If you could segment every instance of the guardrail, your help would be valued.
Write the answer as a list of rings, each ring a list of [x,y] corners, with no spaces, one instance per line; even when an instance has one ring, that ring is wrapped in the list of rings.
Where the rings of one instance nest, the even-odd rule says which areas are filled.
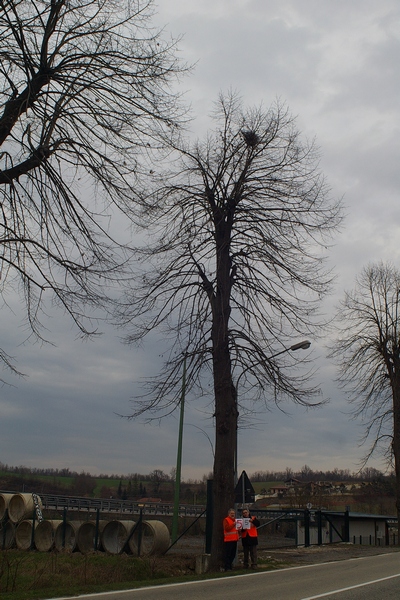
[[[135,502],[127,500],[94,498],[62,496],[46,494],[38,494],[41,500],[43,509],[56,510],[58,511],[66,509],[69,511],[97,511],[110,513],[127,514],[140,514],[156,516],[169,516],[173,514],[174,507],[173,503],[154,502]],[[179,515],[195,517],[199,515],[203,512],[205,507],[202,505],[191,505],[181,504],[179,507]],[[0,490],[0,493],[18,493],[16,492],[5,492]]]

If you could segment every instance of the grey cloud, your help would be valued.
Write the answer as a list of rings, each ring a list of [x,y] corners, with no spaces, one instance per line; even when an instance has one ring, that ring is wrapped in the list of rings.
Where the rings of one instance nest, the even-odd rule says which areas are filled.
[[[329,314],[364,265],[370,261],[390,259],[399,262],[399,130],[400,122],[398,64],[400,10],[397,0],[326,0],[252,0],[242,2],[157,0],[161,11],[156,21],[177,35],[183,32],[182,55],[188,62],[197,62],[193,74],[181,84],[197,118],[192,125],[194,135],[203,136],[210,125],[209,115],[219,92],[235,87],[249,105],[263,103],[267,106],[279,95],[298,118],[299,127],[308,137],[316,137],[322,153],[321,164],[335,197],[345,196],[348,217],[328,256],[338,275],[334,295],[320,307]],[[130,414],[131,400],[139,395],[141,379],[156,372],[160,365],[159,346],[164,341],[155,336],[140,349],[129,348],[119,343],[123,332],[104,327],[105,334],[91,342],[81,342],[65,316],[50,306],[47,336],[56,346],[32,344],[12,290],[9,295],[11,309],[2,306],[2,348],[18,359],[18,367],[28,375],[23,380],[3,374],[13,385],[1,387],[0,408],[1,462],[113,473],[149,472],[158,467],[167,472],[175,466],[178,414],[153,425],[122,419],[114,413]],[[289,416],[275,409],[260,415],[255,428],[239,433],[239,466],[249,471],[298,468],[307,463],[312,469],[343,468],[355,470],[364,451],[357,446],[362,427],[348,418],[346,399],[335,384],[335,369],[325,357],[325,340],[313,341],[314,360],[321,367],[317,377],[330,404],[318,410],[308,412],[289,406]],[[207,436],[213,439],[213,423],[206,400],[188,398],[185,415],[183,477],[200,477],[212,469],[212,451]]]

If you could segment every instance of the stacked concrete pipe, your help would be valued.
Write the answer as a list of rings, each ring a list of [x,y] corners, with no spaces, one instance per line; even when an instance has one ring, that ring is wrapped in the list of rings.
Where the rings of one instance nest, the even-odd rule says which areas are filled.
[[[135,521],[112,520],[107,523],[104,528],[101,537],[103,550],[110,554],[118,554],[125,549],[125,545],[135,525]]]
[[[130,539],[129,544],[132,554],[138,554],[139,537],[141,534],[140,552],[141,556],[160,555],[165,554],[170,544],[170,536],[168,528],[162,521],[154,520],[142,520],[142,532],[137,528]]]
[[[15,526],[12,522],[8,520],[9,521],[0,522],[0,548],[4,550],[14,548],[15,546]]]
[[[33,531],[32,531],[35,526],[35,530],[38,524],[36,521],[34,526],[32,520],[21,520],[18,525],[15,532],[15,537],[16,545],[19,550],[28,550],[31,548]]]
[[[9,493],[1,493],[0,496],[0,521],[4,519],[6,517],[8,509],[9,502],[12,497],[15,494]]]
[[[53,549],[55,542],[55,534],[58,527],[63,521],[61,520],[44,520],[39,522],[36,528],[35,533],[35,538],[34,540],[35,546],[38,551],[47,552]]]
[[[77,533],[79,529],[81,523],[76,521],[61,521],[57,527],[55,531],[54,540],[54,547],[59,551],[66,550],[72,552],[76,550],[77,544]]]
[[[135,521],[125,520],[99,521],[97,526],[95,521],[80,522],[76,521],[50,520],[37,521],[33,518],[36,509],[32,494],[24,493],[1,493],[0,498],[0,548],[12,548],[15,542],[17,548],[27,550],[31,548],[33,539],[37,551],[63,550],[72,551],[77,550],[84,554],[101,549],[110,554],[118,554],[123,551],[137,555],[140,547],[141,556],[147,556],[165,553],[170,545],[170,538],[167,526],[161,521],[143,520],[140,528],[135,526]],[[41,501],[38,496],[39,509],[43,508]],[[8,515],[9,520],[4,519]]]
[[[16,493],[18,494],[13,494],[8,503],[8,514],[9,518],[13,523],[17,523],[27,518],[31,518],[34,511],[35,507],[33,499],[32,494],[24,493]],[[39,507],[42,508],[42,504],[40,499],[38,496]]]
[[[95,521],[88,521],[81,524],[77,533],[77,550],[82,553],[85,554],[98,550],[102,549],[101,541],[101,537],[103,530],[108,521],[100,520],[97,526]],[[96,528],[97,530],[97,541],[96,538]]]

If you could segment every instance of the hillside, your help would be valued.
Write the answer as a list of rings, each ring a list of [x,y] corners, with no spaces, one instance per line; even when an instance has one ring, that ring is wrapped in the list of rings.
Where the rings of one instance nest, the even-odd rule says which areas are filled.
[[[301,472],[270,473],[268,472],[256,473],[250,476],[259,508],[291,507],[299,509],[311,504],[314,509],[322,508],[342,511],[349,507],[350,511],[377,514],[395,514],[394,483],[394,475],[385,475],[374,469],[367,469],[363,472],[351,475],[346,471],[335,471],[328,473],[314,472],[305,466]],[[111,475],[103,475],[96,477],[88,473],[76,473],[66,469],[60,470],[32,469],[25,467],[9,467],[0,463],[0,490],[18,492],[35,492],[39,494],[48,494],[100,498],[117,498],[136,501],[145,498],[159,499],[164,502],[173,502],[174,488],[174,478],[157,469],[149,474]],[[206,504],[206,475],[201,481],[191,480],[181,482],[180,502],[187,504]]]

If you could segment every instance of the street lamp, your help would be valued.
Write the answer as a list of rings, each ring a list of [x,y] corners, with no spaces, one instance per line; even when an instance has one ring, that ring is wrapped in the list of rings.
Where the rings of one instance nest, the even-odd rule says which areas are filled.
[[[182,386],[180,402],[180,416],[178,438],[177,463],[176,467],[174,497],[174,504],[171,537],[173,543],[176,542],[178,535],[178,525],[179,503],[181,476],[182,452],[183,429],[184,417],[184,406],[186,391],[186,365],[187,357],[185,353],[183,365]]]
[[[271,356],[270,358],[273,358],[289,351],[295,351],[301,349],[307,349],[311,346],[311,342],[308,340],[304,340],[302,341],[297,343],[287,348],[285,348],[281,351]]]
[[[285,348],[279,352],[276,353],[268,358],[271,359],[276,357],[287,352],[296,351],[302,349],[306,350],[311,346],[311,342],[308,340],[304,340]],[[238,454],[237,449],[238,451],[238,431],[236,431],[236,438],[235,461],[235,483],[237,482],[237,478]]]

